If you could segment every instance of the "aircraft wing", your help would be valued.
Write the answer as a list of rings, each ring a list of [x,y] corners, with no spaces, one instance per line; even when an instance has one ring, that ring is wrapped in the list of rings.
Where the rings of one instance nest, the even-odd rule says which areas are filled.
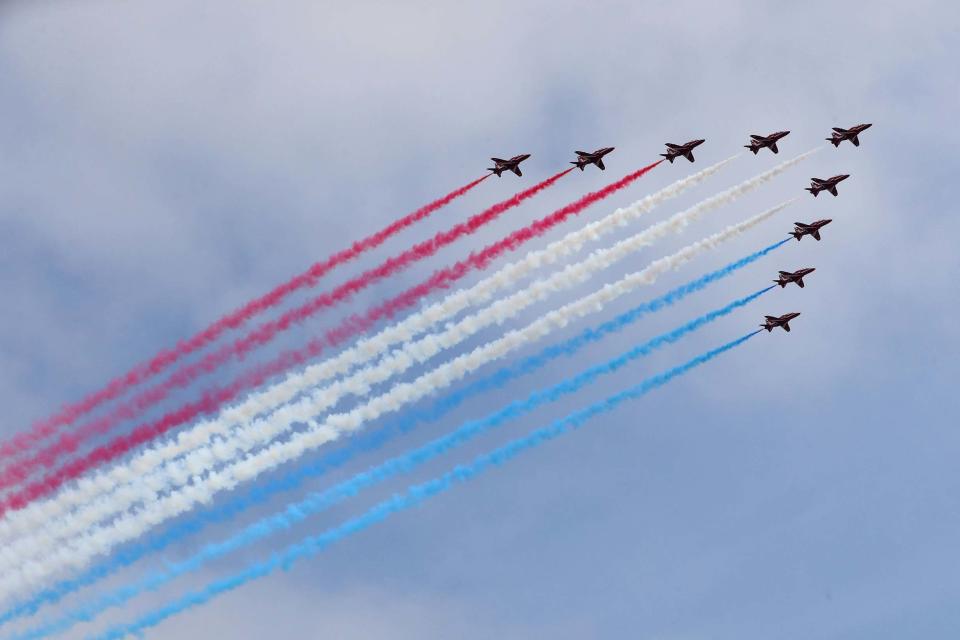
[[[844,129],[839,127],[834,127],[831,129],[836,132],[842,134],[847,132],[848,131]]]
[[[581,151],[575,151],[576,154],[581,157],[590,156],[591,154],[592,153]]]
[[[512,167],[512,171],[518,176],[522,176],[522,173],[519,167],[519,166],[516,165]]]
[[[833,196],[837,196],[838,195],[838,191],[836,187],[837,186],[832,186],[828,188],[828,190]]]
[[[692,152],[687,150],[684,154],[685,158],[689,160],[690,162],[694,162],[694,156]]]
[[[789,326],[789,323],[783,323],[781,326],[783,327],[785,331],[790,332],[791,330]]]
[[[778,318],[773,316],[766,315],[765,318],[768,321],[773,322],[777,320],[778,320]]]
[[[761,141],[766,139],[764,136],[752,134],[749,136],[754,140]]]
[[[773,153],[777,154],[778,152],[778,148],[776,142],[773,142],[770,146],[769,148],[771,149]]]
[[[507,161],[503,159],[493,157],[490,159],[496,163],[506,163]]]
[[[855,146],[859,146],[859,141],[858,136],[854,136],[851,140],[854,145]]]
[[[666,146],[671,149],[680,149],[681,147],[682,146],[670,143],[666,143]]]
[[[604,164],[601,158],[596,160],[596,165],[602,170],[606,169],[605,168]]]

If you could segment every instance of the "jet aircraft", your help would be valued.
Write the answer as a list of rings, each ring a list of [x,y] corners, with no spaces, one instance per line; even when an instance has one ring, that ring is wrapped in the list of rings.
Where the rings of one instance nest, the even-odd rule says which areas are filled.
[[[519,164],[530,157],[530,154],[521,154],[506,160],[498,158],[490,158],[495,163],[495,167],[487,168],[499,177],[500,177],[502,172],[508,170],[513,172],[518,176],[522,176]]]
[[[772,281],[784,288],[791,282],[796,283],[800,288],[804,288],[803,277],[815,271],[815,268],[804,268],[793,272],[779,271],[779,279]]]
[[[808,235],[812,236],[815,240],[820,241],[820,229],[824,226],[832,222],[832,219],[822,219],[810,223],[794,222],[795,229],[787,235],[792,235],[799,241],[803,236]]]
[[[805,189],[816,197],[819,192],[826,190],[834,196],[838,196],[837,185],[838,183],[850,177],[849,174],[841,174],[825,179],[815,178],[811,178],[811,186]]]
[[[763,148],[769,148],[773,153],[778,154],[777,141],[789,134],[789,131],[779,131],[766,136],[762,136],[753,134],[749,135],[751,139],[750,144],[744,146],[752,151],[755,155]]]
[[[844,129],[839,127],[833,127],[833,133],[826,140],[832,143],[835,147],[839,147],[840,143],[845,140],[851,141],[855,146],[859,146],[859,134],[872,126],[872,122],[853,126],[848,129]]]
[[[691,162],[695,161],[692,150],[704,142],[704,139],[696,139],[680,145],[669,143],[665,143],[667,148],[667,153],[659,154],[668,160],[672,164],[674,159],[682,155]]]
[[[570,163],[576,166],[582,171],[589,164],[595,164],[600,170],[606,169],[601,158],[615,149],[614,147],[606,147],[593,152],[575,151],[576,155],[578,156],[577,160]]]
[[[790,332],[789,322],[801,314],[798,312],[792,312],[779,316],[765,316],[765,322],[759,326],[771,333],[775,327],[782,327],[785,331]]]

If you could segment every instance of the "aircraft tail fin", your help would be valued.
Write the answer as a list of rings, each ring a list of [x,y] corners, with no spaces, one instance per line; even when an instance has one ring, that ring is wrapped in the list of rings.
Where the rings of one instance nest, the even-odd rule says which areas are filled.
[[[750,145],[744,145],[744,147],[749,149],[755,154],[753,155],[757,155],[759,148],[752,144],[748,144]]]
[[[819,190],[813,187],[809,187],[805,189],[808,191],[815,197],[819,194]]]
[[[666,154],[659,154],[666,159],[672,164],[675,158],[675,156],[668,154],[664,153]]]
[[[831,137],[826,139],[827,141],[832,143],[835,147],[839,147],[840,141],[840,139],[835,137]]]
[[[497,177],[501,177],[501,176],[503,169],[501,168],[488,168],[488,170],[492,171]]]

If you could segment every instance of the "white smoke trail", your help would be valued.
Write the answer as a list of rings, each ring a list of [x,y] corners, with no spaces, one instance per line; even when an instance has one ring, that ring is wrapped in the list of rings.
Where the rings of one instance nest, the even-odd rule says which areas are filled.
[[[269,441],[295,422],[301,422],[333,405],[346,393],[366,394],[369,387],[429,358],[443,348],[449,348],[485,326],[505,320],[504,309],[514,308],[513,315],[535,300],[531,296],[526,303],[502,305],[492,314],[484,313],[465,321],[439,338],[428,336],[391,357],[391,361],[321,390],[297,405],[281,408],[276,419],[254,421],[231,434],[229,439],[198,447],[183,460],[168,462],[149,473],[137,475],[135,482],[115,485],[98,499],[92,494],[74,514],[48,519],[46,528],[5,547],[0,570],[19,565],[59,543],[136,504],[150,500],[176,486],[187,484],[189,478]],[[582,243],[584,237],[597,238],[598,234],[622,225],[652,208],[655,204],[719,170],[731,158],[686,178],[564,238],[541,251],[533,252],[522,262],[527,263],[532,258],[541,264],[557,261],[557,256],[572,252],[572,242]],[[705,200],[670,220],[692,220],[708,211],[728,203],[753,190],[808,156],[807,152]],[[651,235],[618,244],[621,257],[643,245]],[[569,284],[550,285],[550,291],[577,283],[572,279],[560,277]],[[608,254],[604,254],[590,264],[603,264]],[[581,280],[597,269],[586,268]],[[506,278],[516,278],[516,271],[512,269]],[[170,455],[170,445],[163,445],[164,453]],[[528,292],[514,297],[522,301]],[[334,359],[342,361],[349,351]],[[310,383],[305,382],[297,387],[301,390]]]
[[[407,341],[467,308],[488,302],[496,292],[511,286],[537,268],[554,263],[579,251],[587,241],[596,241],[710,177],[739,156],[738,154],[677,181],[655,193],[565,236],[544,249],[530,252],[522,259],[506,266],[472,287],[457,292],[369,338],[361,340],[353,347],[336,356],[292,374],[269,388],[255,393],[236,405],[226,409],[216,418],[202,421],[165,442],[148,448],[133,459],[84,477],[52,497],[31,504],[21,510],[8,513],[0,522],[0,537],[8,539],[58,521],[73,508],[88,503],[99,495],[112,493],[132,483],[146,483],[152,472],[183,454],[227,436],[240,425],[248,424],[255,417],[289,401],[305,389],[348,372],[354,367],[377,358],[395,344]],[[191,475],[203,472],[205,466],[181,462],[168,471],[179,475],[180,484],[186,483]],[[756,177],[763,182],[787,168],[781,165]]]
[[[197,504],[210,501],[217,493],[234,487],[360,427],[367,422],[450,385],[482,366],[507,354],[531,341],[539,339],[581,317],[601,311],[605,305],[642,285],[653,283],[659,275],[682,265],[695,257],[767,219],[790,204],[791,200],[692,244],[667,257],[656,260],[643,269],[560,308],[549,312],[522,329],[510,331],[503,336],[441,365],[411,382],[394,385],[389,391],[348,412],[328,416],[322,424],[312,420],[308,431],[296,434],[286,441],[276,442],[254,454],[236,461],[170,494],[146,503],[140,511],[122,516],[109,524],[48,549],[46,553],[0,579],[0,594],[34,586],[59,570],[81,568],[94,557],[140,535],[151,527],[185,512]],[[629,254],[628,246],[636,242],[634,249],[672,231],[683,229],[692,219],[679,214],[606,250],[594,253],[585,262],[605,260],[610,264]],[[491,309],[510,300],[517,302],[526,297],[543,298],[558,284],[560,275],[576,282],[581,281],[589,270],[583,263],[571,265],[550,278],[533,283],[526,291],[492,305]],[[466,318],[457,325],[466,331]],[[641,243],[640,235],[648,238]]]

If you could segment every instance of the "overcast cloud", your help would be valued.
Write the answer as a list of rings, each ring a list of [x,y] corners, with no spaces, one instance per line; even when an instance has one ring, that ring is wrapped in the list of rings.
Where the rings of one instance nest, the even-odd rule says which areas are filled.
[[[379,457],[404,450],[508,400],[619,353],[638,341],[764,286],[778,270],[815,266],[806,288],[772,292],[747,308],[583,393],[521,420],[415,475],[418,480],[755,327],[763,314],[802,311],[791,334],[766,334],[623,411],[278,574],[157,627],[152,637],[523,638],[640,637],[662,639],[951,637],[960,633],[957,397],[960,223],[954,202],[960,104],[956,3],[727,2],[461,3],[36,0],[0,4],[0,397],[5,408],[0,434],[8,436],[361,235],[481,174],[489,156],[531,152],[522,177],[492,178],[443,213],[330,278],[331,284],[565,166],[574,150],[616,145],[604,171],[577,172],[467,241],[355,298],[355,309],[418,281],[437,267],[655,159],[663,142],[705,137],[694,168],[736,154],[750,134],[789,128],[777,161],[821,144],[831,126],[873,121],[860,146],[827,147],[780,179],[596,280],[602,283],[796,194],[804,198],[772,221],[613,308],[614,312],[782,238],[793,220],[834,219],[821,242],[792,243],[730,279],[566,362],[391,444]],[[76,638],[243,566],[281,545],[322,530],[411,482],[402,479],[76,631]],[[770,153],[745,154],[723,173],[649,217],[655,221],[775,164]],[[638,183],[580,217],[590,221],[688,173],[690,164],[661,165]],[[838,198],[801,192],[809,177],[851,173]],[[343,311],[318,316],[270,350],[298,344],[339,318]],[[586,285],[523,314],[514,327],[590,289]],[[174,551],[179,558],[229,528],[220,528]],[[540,247],[581,223],[573,221],[533,244]],[[337,478],[375,462],[361,457]]]

